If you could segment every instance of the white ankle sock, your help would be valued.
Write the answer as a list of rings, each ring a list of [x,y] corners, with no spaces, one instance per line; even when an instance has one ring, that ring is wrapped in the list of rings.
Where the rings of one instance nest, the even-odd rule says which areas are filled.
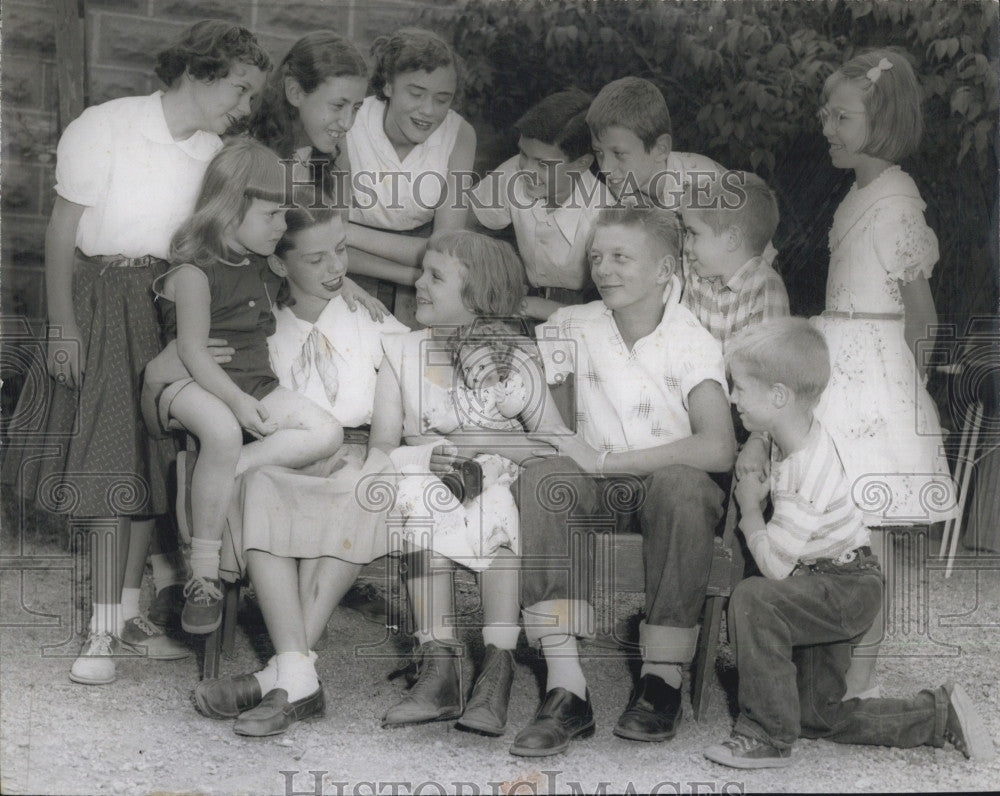
[[[681,664],[665,663],[643,662],[641,670],[641,676],[650,675],[657,676],[669,685],[678,689],[681,687],[683,675]]]
[[[484,645],[493,645],[499,649],[515,650],[520,632],[520,625],[487,625],[482,629]]]
[[[94,603],[92,616],[90,622],[90,631],[94,633],[109,633],[118,635],[124,630],[124,621],[121,617],[122,612],[120,603],[108,604],[102,604]]]
[[[123,623],[130,619],[140,615],[139,604],[141,588],[123,588],[121,598],[121,604],[122,610],[121,619]]]
[[[275,686],[278,674],[277,667],[277,660],[276,656],[272,656],[263,669],[253,673],[253,676],[257,679],[260,686],[262,695],[266,695],[268,691],[272,690]]]
[[[558,687],[567,689],[582,699],[586,699],[587,683],[579,661],[579,651],[576,637],[565,634],[558,634],[541,637],[541,644],[548,670],[546,692]]]
[[[297,701],[314,693],[320,687],[313,662],[307,654],[296,652],[290,653],[279,653],[275,656],[277,660],[278,677],[275,687],[286,690],[289,702]]]
[[[218,578],[218,573],[220,561],[221,540],[215,540],[192,538],[191,567],[193,576],[214,579]]]
[[[173,554],[150,554],[149,559],[152,570],[152,577],[156,593],[158,593],[168,586],[185,583],[187,579],[182,559],[175,566]],[[177,559],[181,558],[178,554]]]

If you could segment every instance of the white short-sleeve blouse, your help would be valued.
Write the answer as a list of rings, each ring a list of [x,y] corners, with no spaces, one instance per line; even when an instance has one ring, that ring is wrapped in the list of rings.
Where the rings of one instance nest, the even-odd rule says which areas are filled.
[[[182,141],[175,141],[169,131],[162,107],[162,91],[151,95],[118,99],[88,108],[66,128],[57,146],[56,191],[63,199],[85,206],[77,231],[76,246],[87,256],[120,254],[128,257],[155,256],[166,260],[172,234],[192,212],[207,164],[223,145],[219,136],[202,130]]]

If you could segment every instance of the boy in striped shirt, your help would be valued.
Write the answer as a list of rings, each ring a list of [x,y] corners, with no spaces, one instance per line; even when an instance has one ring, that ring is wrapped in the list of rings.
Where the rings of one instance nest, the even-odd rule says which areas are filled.
[[[852,649],[874,620],[882,600],[884,577],[868,545],[868,532],[850,494],[850,486],[833,441],[812,413],[829,377],[828,351],[822,335],[803,318],[782,318],[756,325],[731,339],[725,358],[733,381],[732,399],[747,430],[768,432],[772,439],[770,479],[751,473],[739,480],[735,493],[741,512],[740,527],[763,576],[744,579],[731,594],[728,623],[739,670],[739,716],[730,739],[705,751],[707,759],[736,768],[764,768],[790,765],[792,744],[800,736],[850,743],[908,747],[952,743],[968,757],[993,757],[993,743],[967,694],[953,683],[903,699],[843,699]],[[761,505],[770,492],[773,516],[765,523]]]

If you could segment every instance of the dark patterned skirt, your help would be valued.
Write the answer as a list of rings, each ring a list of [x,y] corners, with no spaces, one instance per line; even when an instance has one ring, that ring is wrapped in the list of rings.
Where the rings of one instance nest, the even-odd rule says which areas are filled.
[[[8,444],[3,456],[2,481],[17,498],[24,515],[33,511],[72,517],[143,517],[167,512],[166,473],[176,449],[173,439],[154,440],[147,434],[141,418],[139,402],[144,366],[162,349],[162,338],[151,289],[152,280],[167,270],[167,262],[156,258],[88,257],[76,250],[73,278],[73,305],[85,350],[82,386],[73,390],[56,382],[46,373],[45,344],[32,347],[25,381],[16,410],[8,424]]]

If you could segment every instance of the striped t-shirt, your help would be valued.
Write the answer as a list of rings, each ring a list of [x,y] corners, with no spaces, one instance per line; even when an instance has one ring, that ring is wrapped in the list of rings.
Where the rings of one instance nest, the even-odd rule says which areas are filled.
[[[803,446],[788,457],[781,458],[777,445],[772,444],[770,478],[773,516],[763,529],[743,529],[750,549],[763,575],[773,579],[782,579],[788,576],[798,562],[811,563],[822,558],[836,558],[849,551],[870,543],[868,528],[863,524],[862,515],[851,497],[851,488],[833,440],[818,420],[814,419]]]

